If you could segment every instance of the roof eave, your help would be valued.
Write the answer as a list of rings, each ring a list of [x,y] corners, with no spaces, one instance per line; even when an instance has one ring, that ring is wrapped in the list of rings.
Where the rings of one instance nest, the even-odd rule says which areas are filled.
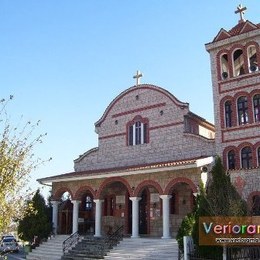
[[[146,169],[144,167],[140,169],[125,170],[117,171],[105,172],[101,174],[95,175],[84,175],[84,174],[76,176],[53,177],[47,178],[37,179],[38,182],[43,185],[52,185],[53,183],[71,181],[78,181],[92,179],[96,179],[114,177],[120,177],[139,174],[145,174],[150,173],[155,174],[159,172],[168,171],[173,171],[186,169],[199,168],[205,165],[208,165],[212,163],[214,159],[212,156],[204,158],[198,159],[197,159],[190,163],[184,164],[180,164],[169,167],[165,166],[166,167],[158,167]]]

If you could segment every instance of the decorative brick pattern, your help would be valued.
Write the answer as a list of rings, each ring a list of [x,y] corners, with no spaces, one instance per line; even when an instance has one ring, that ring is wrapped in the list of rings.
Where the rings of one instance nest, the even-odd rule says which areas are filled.
[[[137,87],[133,87],[119,95],[109,106],[101,119],[96,125],[96,130],[99,136],[99,148],[90,154],[85,154],[75,161],[75,171],[79,171],[118,167],[173,160],[177,160],[214,155],[214,140],[211,139],[201,138],[197,135],[185,135],[184,116],[188,114],[189,112],[187,103],[181,102],[168,92],[158,87],[151,85],[141,85]],[[134,120],[137,115],[149,122],[148,137],[148,143],[140,145],[132,146],[127,146],[127,125]],[[196,124],[201,124],[205,130],[207,126],[204,120],[200,122],[197,118]],[[208,122],[208,131],[213,133],[212,127]],[[117,119],[117,124],[114,123]]]
[[[260,67],[260,31],[259,26],[247,21],[245,23],[239,24],[228,32],[224,30],[220,31],[218,35],[213,42],[206,45],[206,48],[210,54],[212,78],[215,120],[216,136],[216,154],[222,155],[224,165],[227,169],[227,155],[230,150],[234,150],[235,154],[236,170],[229,170],[234,184],[243,197],[247,200],[250,193],[260,190],[259,177],[257,173],[259,170],[259,163],[257,160],[257,151],[260,140],[260,126],[259,122],[254,122],[253,100],[253,96],[260,93],[260,68],[254,72],[250,72],[248,58],[248,46],[255,46],[256,52],[256,58],[258,62],[258,67]],[[237,106],[237,99],[242,96],[247,97],[248,113],[248,123],[244,125],[239,125],[238,121]],[[238,49],[242,49],[244,64],[244,74],[236,77],[233,72],[233,54]],[[252,151],[252,169],[241,169],[241,149],[248,145]],[[232,120],[232,127],[225,127],[225,110],[224,108],[226,100],[231,102]],[[228,79],[222,79],[221,62],[221,55],[226,54],[228,58]]]

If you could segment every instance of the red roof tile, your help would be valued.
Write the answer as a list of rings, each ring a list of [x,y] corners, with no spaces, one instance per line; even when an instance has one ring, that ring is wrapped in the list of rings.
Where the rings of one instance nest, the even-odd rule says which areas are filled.
[[[255,24],[247,20],[248,21],[244,21],[240,22],[235,26],[227,32],[227,31],[222,28],[214,39],[213,42],[219,41],[225,39],[226,37],[227,39],[230,34],[231,38],[233,36],[239,35],[253,30],[260,29],[260,24]]]

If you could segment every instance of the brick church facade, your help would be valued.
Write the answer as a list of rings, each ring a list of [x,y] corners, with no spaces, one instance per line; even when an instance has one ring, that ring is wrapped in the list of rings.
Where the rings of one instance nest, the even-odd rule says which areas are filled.
[[[210,55],[213,89],[215,126],[189,110],[189,104],[180,101],[170,92],[158,86],[139,83],[139,72],[135,77],[138,83],[119,94],[108,106],[101,117],[95,124],[95,130],[98,135],[98,147],[89,150],[74,161],[74,172],[48,177],[38,180],[41,184],[52,184],[53,225],[56,233],[93,232],[98,237],[106,234],[123,225],[125,234],[135,238],[143,235],[167,238],[174,237],[183,218],[192,210],[200,181],[206,183],[209,170],[214,162],[214,156],[220,155],[226,168],[239,192],[248,203],[249,211],[253,214],[259,214],[260,202],[260,81],[260,25],[243,19],[243,7],[237,7],[240,19],[237,25],[229,31],[221,29],[212,42],[205,45]],[[69,193],[69,199],[60,202],[64,193]]]

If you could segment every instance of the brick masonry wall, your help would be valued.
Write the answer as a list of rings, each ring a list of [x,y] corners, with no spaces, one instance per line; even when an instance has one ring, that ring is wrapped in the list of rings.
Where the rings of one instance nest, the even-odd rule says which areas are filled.
[[[212,79],[215,123],[216,133],[216,153],[223,157],[224,166],[227,167],[227,151],[232,147],[236,152],[236,171],[230,171],[232,181],[244,199],[248,200],[252,192],[260,191],[259,170],[259,162],[257,162],[256,155],[257,147],[259,147],[260,135],[260,126],[259,122],[254,123],[253,116],[253,108],[252,99],[253,95],[260,92],[260,70],[250,74],[246,63],[246,73],[240,76],[234,77],[232,71],[232,63],[231,65],[232,53],[238,48],[242,48],[244,51],[244,59],[245,57],[245,51],[248,46],[253,43],[259,46],[260,45],[260,29],[256,30],[239,35],[223,40],[211,43],[206,45],[207,50],[210,52],[210,58]],[[249,123],[245,125],[239,126],[237,115],[237,99],[241,96],[247,96],[248,100],[248,109]],[[252,149],[253,165],[254,169],[241,169],[241,162],[240,153],[242,148],[248,144]],[[229,76],[226,80],[221,80],[220,55],[227,52],[229,59]],[[233,105],[232,108],[232,127],[226,129],[225,125],[224,104],[226,100],[232,100]],[[260,54],[259,47],[258,47],[258,67],[260,62]]]
[[[226,146],[235,141],[245,141],[246,138],[253,137],[255,143],[260,140],[259,131],[259,124],[254,125],[251,130],[248,130],[243,127],[235,127],[233,131],[226,131],[224,124],[224,117],[223,102],[220,102],[227,97],[233,97],[236,104],[236,100],[240,93],[253,93],[253,91],[260,89],[260,71],[236,77],[229,78],[226,80],[220,80],[220,63],[218,62],[219,56],[218,54],[223,52],[223,50],[228,52],[234,48],[234,45],[241,46],[246,46],[248,42],[253,40],[260,45],[260,30],[249,32],[249,33],[236,36],[231,39],[228,39],[209,44],[210,54],[210,58],[212,79],[215,123],[216,133],[216,153],[221,155]],[[234,104],[233,113],[234,118],[233,122],[237,124],[236,106]],[[248,108],[252,110],[252,106]],[[257,139],[254,137],[257,136]]]
[[[260,181],[260,171],[259,167],[254,169],[246,169],[236,170],[230,171],[231,180],[234,185],[237,189],[240,194],[248,203],[249,207],[251,202],[252,201],[248,201],[249,198],[252,193],[260,191],[259,185]]]
[[[195,135],[184,134],[184,117],[189,111],[187,104],[179,101],[167,91],[155,86],[149,85],[142,85],[138,87],[133,87],[122,93],[111,103],[101,119],[96,126],[96,130],[99,136],[99,140],[98,149],[93,152],[81,157],[75,161],[75,171],[80,171],[94,169],[110,168],[124,166],[167,161],[172,161],[213,155],[215,150],[214,141]],[[147,144],[132,146],[127,146],[127,123],[132,121],[136,115],[148,120],[149,140]]]

